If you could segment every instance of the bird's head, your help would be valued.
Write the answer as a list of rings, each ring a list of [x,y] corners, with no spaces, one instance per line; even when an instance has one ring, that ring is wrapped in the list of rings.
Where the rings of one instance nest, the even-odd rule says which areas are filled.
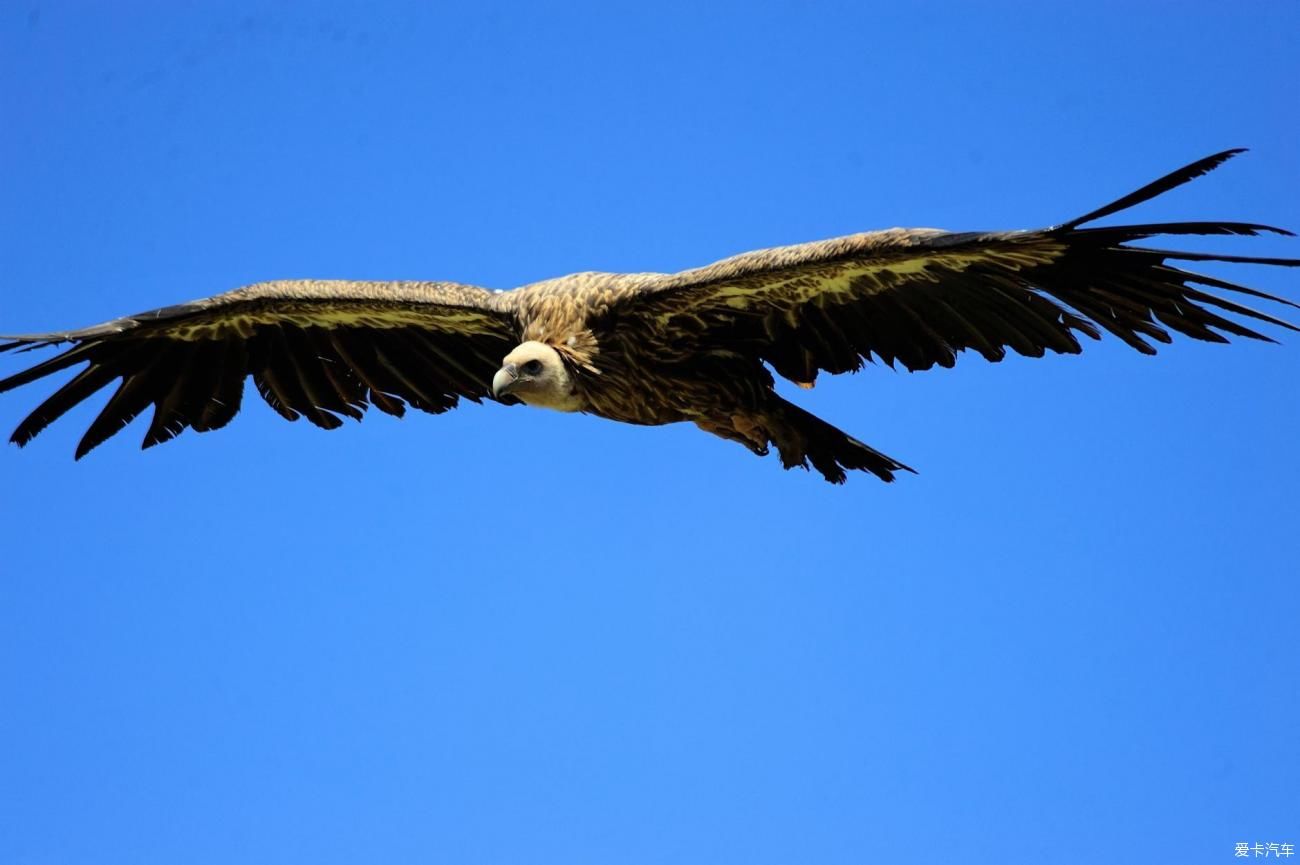
[[[492,383],[492,394],[498,398],[507,395],[515,397],[529,405],[564,411],[574,411],[580,408],[580,401],[576,394],[573,377],[556,349],[539,341],[528,341],[521,344],[505,357],[502,368],[495,374]]]

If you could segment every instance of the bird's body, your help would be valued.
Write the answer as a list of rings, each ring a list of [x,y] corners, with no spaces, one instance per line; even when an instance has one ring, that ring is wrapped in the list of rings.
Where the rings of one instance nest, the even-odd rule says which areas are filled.
[[[842,438],[844,457],[855,462],[867,461],[886,477],[906,467],[845,435],[777,396],[772,375],[755,354],[708,338],[708,326],[684,327],[676,316],[626,316],[621,310],[656,291],[670,291],[679,275],[650,273],[632,274],[586,272],[530,285],[494,297],[518,316],[518,328],[527,341],[548,345],[563,357],[566,368],[573,370],[571,391],[543,401],[520,397],[533,405],[565,411],[581,411],[619,422],[650,426],[689,421],[705,431],[743,444],[759,455],[767,454],[769,442],[777,444],[788,467],[814,458],[808,439],[824,435]],[[816,459],[832,476],[843,478],[830,453],[816,453]],[[743,256],[714,265],[722,271],[747,264]],[[789,253],[784,248],[760,252],[775,259]]]
[[[503,292],[446,282],[274,281],[80,330],[13,337],[0,351],[72,342],[71,349],[0,382],[1,392],[83,362],[87,365],[21,423],[12,438],[22,446],[66,410],[115,380],[120,383],[78,447],[78,458],[153,406],[145,447],[165,441],[190,426],[201,432],[224,426],[238,411],[246,377],[279,414],[330,429],[374,406],[389,414],[402,415],[405,403],[434,414],[485,397],[648,426],[686,421],[764,455],[774,445],[786,467],[810,465],[836,483],[849,468],[869,471],[886,480],[907,468],[777,395],[773,373],[810,388],[819,372],[854,372],[870,359],[917,370],[951,365],[969,348],[996,362],[1010,348],[1023,355],[1079,352],[1078,332],[1097,339],[1104,329],[1144,353],[1155,353],[1147,341],[1169,342],[1168,328],[1197,339],[1225,342],[1223,334],[1268,339],[1240,322],[1249,318],[1296,331],[1290,323],[1240,304],[1221,292],[1294,303],[1169,263],[1208,260],[1294,266],[1300,261],[1159,250],[1129,244],[1158,235],[1290,233],[1266,226],[1232,222],[1190,222],[1108,227],[1081,227],[1208,172],[1237,151],[1228,151],[1191,164],[1105,207],[1062,225],[1035,231],[952,233],[931,229],[892,229],[743,254],[681,274],[580,273]]]

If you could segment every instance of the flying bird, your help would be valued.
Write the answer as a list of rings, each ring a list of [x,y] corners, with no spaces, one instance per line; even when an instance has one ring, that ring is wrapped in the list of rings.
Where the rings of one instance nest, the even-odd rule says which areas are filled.
[[[847,470],[865,470],[888,482],[909,468],[776,394],[773,373],[810,388],[819,373],[844,374],[876,360],[911,371],[953,366],[960,352],[971,350],[996,363],[1010,350],[1029,357],[1082,351],[1078,334],[1098,340],[1104,330],[1146,355],[1177,332],[1200,341],[1227,342],[1227,335],[1273,341],[1244,322],[1261,322],[1296,332],[1300,327],[1239,302],[1242,295],[1299,308],[1288,300],[1188,269],[1184,263],[1206,261],[1298,266],[1300,259],[1237,256],[1132,246],[1160,235],[1290,235],[1283,229],[1250,223],[1207,221],[1101,226],[1092,224],[1207,173],[1237,153],[1237,148],[1198,160],[1086,215],[1040,230],[955,233],[932,229],[892,229],[746,253],[679,274],[583,272],[500,292],[449,282],[298,280],[266,282],[72,331],[0,337],[0,353],[72,344],[56,355],[0,381],[0,393],[81,364],[80,370],[19,423],[10,440],[22,447],[69,409],[112,383],[118,385],[75,449],[78,460],[152,406],[143,448],[163,443],[189,428],[203,433],[226,426],[239,411],[247,377],[277,414],[332,430],[371,407],[400,417],[408,406],[438,415],[466,400],[517,403],[649,426],[686,421],[765,456],[774,445],[785,468],[812,466],[831,483],[843,483]]]

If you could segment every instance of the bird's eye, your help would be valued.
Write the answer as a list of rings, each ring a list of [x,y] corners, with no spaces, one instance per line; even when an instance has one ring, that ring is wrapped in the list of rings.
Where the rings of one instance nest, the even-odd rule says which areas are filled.
[[[541,373],[542,369],[542,361],[534,359],[527,362],[522,366],[522,371],[529,375],[537,375]]]

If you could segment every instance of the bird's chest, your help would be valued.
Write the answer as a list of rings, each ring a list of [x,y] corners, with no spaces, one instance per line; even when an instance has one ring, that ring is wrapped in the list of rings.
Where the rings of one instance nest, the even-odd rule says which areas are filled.
[[[700,379],[689,367],[672,358],[646,352],[619,339],[606,337],[600,341],[599,348],[592,357],[592,370],[580,370],[578,384],[588,412],[617,421],[645,425],[659,425],[692,419],[713,384]]]

